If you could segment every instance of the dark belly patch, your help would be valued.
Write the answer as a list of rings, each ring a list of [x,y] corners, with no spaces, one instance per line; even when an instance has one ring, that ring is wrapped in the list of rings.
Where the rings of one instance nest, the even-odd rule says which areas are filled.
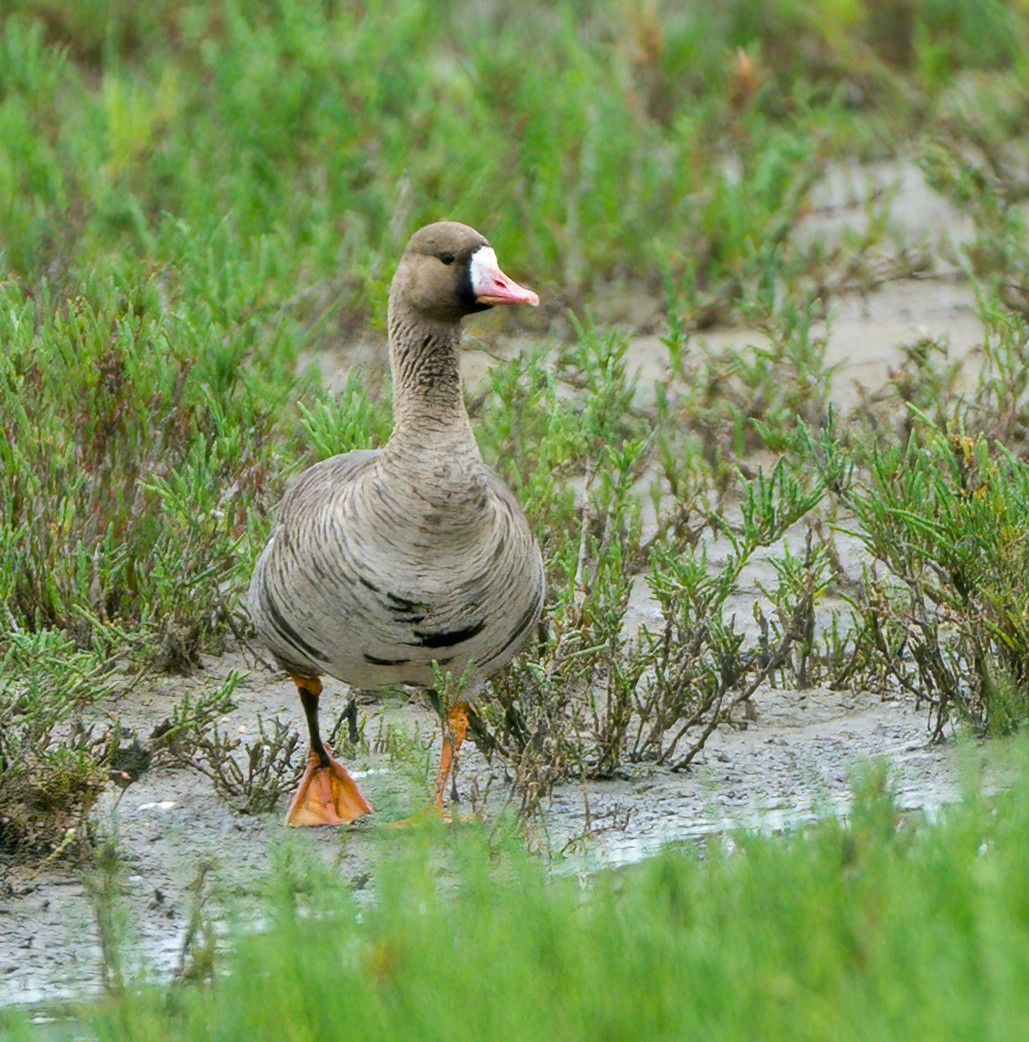
[[[411,646],[417,646],[431,648],[450,647],[469,640],[484,630],[486,623],[484,619],[472,625],[455,631],[431,633],[415,630],[413,635],[418,639],[414,642],[406,642]]]
[[[378,658],[374,656],[364,653],[363,658],[366,663],[379,666],[397,666],[409,663],[411,659],[393,659],[391,660]]]

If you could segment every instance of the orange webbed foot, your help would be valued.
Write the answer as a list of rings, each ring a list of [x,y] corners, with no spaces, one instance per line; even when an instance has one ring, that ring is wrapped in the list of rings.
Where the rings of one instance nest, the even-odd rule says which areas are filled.
[[[323,765],[317,753],[312,750],[309,754],[305,773],[288,810],[286,824],[292,827],[311,827],[349,823],[373,810],[344,766],[334,759],[326,748],[328,763]]]

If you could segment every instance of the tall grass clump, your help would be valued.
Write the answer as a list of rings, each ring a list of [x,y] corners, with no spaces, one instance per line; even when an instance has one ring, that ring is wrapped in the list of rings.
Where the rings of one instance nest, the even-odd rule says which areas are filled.
[[[956,430],[946,431],[920,422],[905,446],[872,447],[868,476],[843,494],[843,501],[859,523],[855,528],[873,561],[866,576],[865,620],[888,672],[901,687],[931,708],[935,734],[941,735],[954,709],[980,732],[1003,733],[1024,723],[1029,715],[1025,692],[1029,674],[1029,632],[1026,625],[1025,598],[1029,561],[1026,555],[1029,467],[1000,444]]]
[[[378,852],[374,900],[351,895],[340,879],[289,845],[271,880],[258,934],[242,924],[207,985],[127,991],[77,1012],[99,1042],[144,1038],[317,1039],[351,1032],[362,1036],[436,1039],[611,1038],[813,1039],[1016,1038],[1029,1028],[1024,974],[1029,964],[1029,907],[1022,882],[1029,832],[1025,802],[1013,794],[990,802],[973,794],[929,824],[900,812],[882,770],[873,770],[858,780],[848,821],[828,819],[802,833],[780,836],[744,833],[697,848],[668,851],[642,865],[597,874],[586,886],[567,876],[547,877],[545,867],[504,842],[464,827],[459,834],[391,835]],[[26,1029],[10,1025],[13,1039],[27,1038]]]
[[[238,549],[248,533],[251,506],[268,482],[276,397],[262,381],[259,358],[247,367],[246,357],[257,352],[246,324],[226,332],[202,306],[176,312],[164,306],[158,278],[103,278],[69,302],[57,301],[44,291],[36,300],[11,283],[1,288],[0,333],[6,347],[0,362],[0,483],[2,510],[0,601],[13,631],[60,630],[87,648],[95,641],[177,668],[194,661],[200,648],[216,642],[231,624],[233,591],[250,559]]]
[[[0,661],[0,865],[14,858],[25,860],[62,855],[79,856],[90,847],[91,829],[87,816],[107,781],[107,768],[119,738],[111,725],[92,725],[82,722],[89,703],[112,690],[107,669],[91,655],[78,650],[71,641],[51,631],[38,634],[13,636]]]

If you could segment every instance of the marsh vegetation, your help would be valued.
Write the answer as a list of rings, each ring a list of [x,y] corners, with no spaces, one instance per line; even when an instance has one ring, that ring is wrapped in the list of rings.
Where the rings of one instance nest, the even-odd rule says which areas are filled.
[[[251,651],[242,596],[281,492],[296,469],[332,453],[381,444],[391,425],[381,326],[391,269],[412,228],[446,215],[483,228],[513,274],[540,291],[545,307],[522,327],[488,317],[473,330],[483,358],[466,391],[482,452],[523,502],[545,554],[549,593],[538,632],[510,669],[494,679],[473,731],[482,752],[504,767],[518,821],[533,821],[558,783],[690,767],[717,728],[745,725],[756,694],[790,688],[851,690],[910,700],[926,714],[927,738],[1014,733],[1029,717],[1029,451],[1026,9],[1017,2],[622,3],[281,3],[12,0],[0,25],[0,858],[6,865],[82,866],[100,880],[96,908],[117,892],[108,836],[91,810],[103,791],[169,765],[205,777],[236,815],[272,810],[300,771],[304,751],[291,724],[266,715],[242,736],[224,725],[244,677],[233,667],[204,680],[212,656]],[[906,967],[919,967],[933,939],[893,913],[919,877],[957,880],[953,924],[999,924],[1002,905],[972,898],[977,872],[993,873],[999,903],[1016,830],[973,810],[944,826],[898,834],[882,791],[858,806],[853,827],[825,825],[810,841],[752,840],[744,856],[707,865],[681,856],[599,885],[626,893],[577,917],[570,894],[538,887],[538,867],[503,862],[542,902],[535,923],[551,947],[518,966],[571,958],[584,920],[621,945],[624,924],[687,917],[714,958],[719,930],[802,875],[807,893],[825,892],[826,977],[814,966],[738,1007],[776,1037],[784,996],[815,989],[809,1034],[840,1000],[844,967],[873,967],[843,1005],[879,994],[891,943],[914,937]],[[969,287],[980,337],[971,355],[936,333],[897,344],[877,383],[847,384],[829,344],[841,305],[901,284]],[[444,898],[425,896],[424,932],[401,938],[401,906],[384,878],[381,918],[342,947],[360,980],[429,989],[417,938],[446,937],[461,920]],[[834,177],[884,168],[913,172],[963,231],[911,241],[896,232],[896,179],[867,176],[858,218],[825,232]],[[427,770],[424,739],[341,701],[334,741],[422,780]],[[272,940],[230,960],[227,990],[245,988],[254,959],[299,943],[297,910],[315,885],[292,864],[274,876]],[[767,920],[777,953],[798,952],[804,908]],[[141,1038],[157,1007],[142,1006],[100,1038]],[[739,935],[740,974],[765,973],[773,956]],[[474,1000],[469,1025],[512,1023],[511,1009]],[[207,997],[171,1000],[185,1038]],[[580,984],[604,990],[625,966],[597,962]],[[997,948],[1024,960],[1024,909]],[[130,707],[155,688],[174,691],[151,720]],[[496,932],[528,914],[514,897],[494,906]],[[483,897],[493,871],[483,859],[460,882]],[[327,924],[354,920],[346,895],[323,909]],[[966,947],[952,977],[968,983],[981,952]],[[198,912],[190,952],[217,948]],[[687,971],[738,981],[729,961]],[[862,888],[884,864],[883,905]],[[760,562],[761,586],[742,597],[743,577]],[[331,357],[344,373],[330,385],[318,361]],[[996,864],[971,857],[981,842],[998,851]],[[639,367],[638,336],[649,336],[648,366]],[[386,1014],[369,990],[368,1023]],[[439,849],[459,860],[460,832]]]

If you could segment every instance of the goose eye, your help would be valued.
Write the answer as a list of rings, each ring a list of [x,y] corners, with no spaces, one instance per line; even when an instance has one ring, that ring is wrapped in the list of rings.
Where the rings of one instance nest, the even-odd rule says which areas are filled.
[[[455,259],[455,255],[450,252],[445,252],[441,254],[440,253],[439,258],[443,264],[448,265],[452,264]]]

